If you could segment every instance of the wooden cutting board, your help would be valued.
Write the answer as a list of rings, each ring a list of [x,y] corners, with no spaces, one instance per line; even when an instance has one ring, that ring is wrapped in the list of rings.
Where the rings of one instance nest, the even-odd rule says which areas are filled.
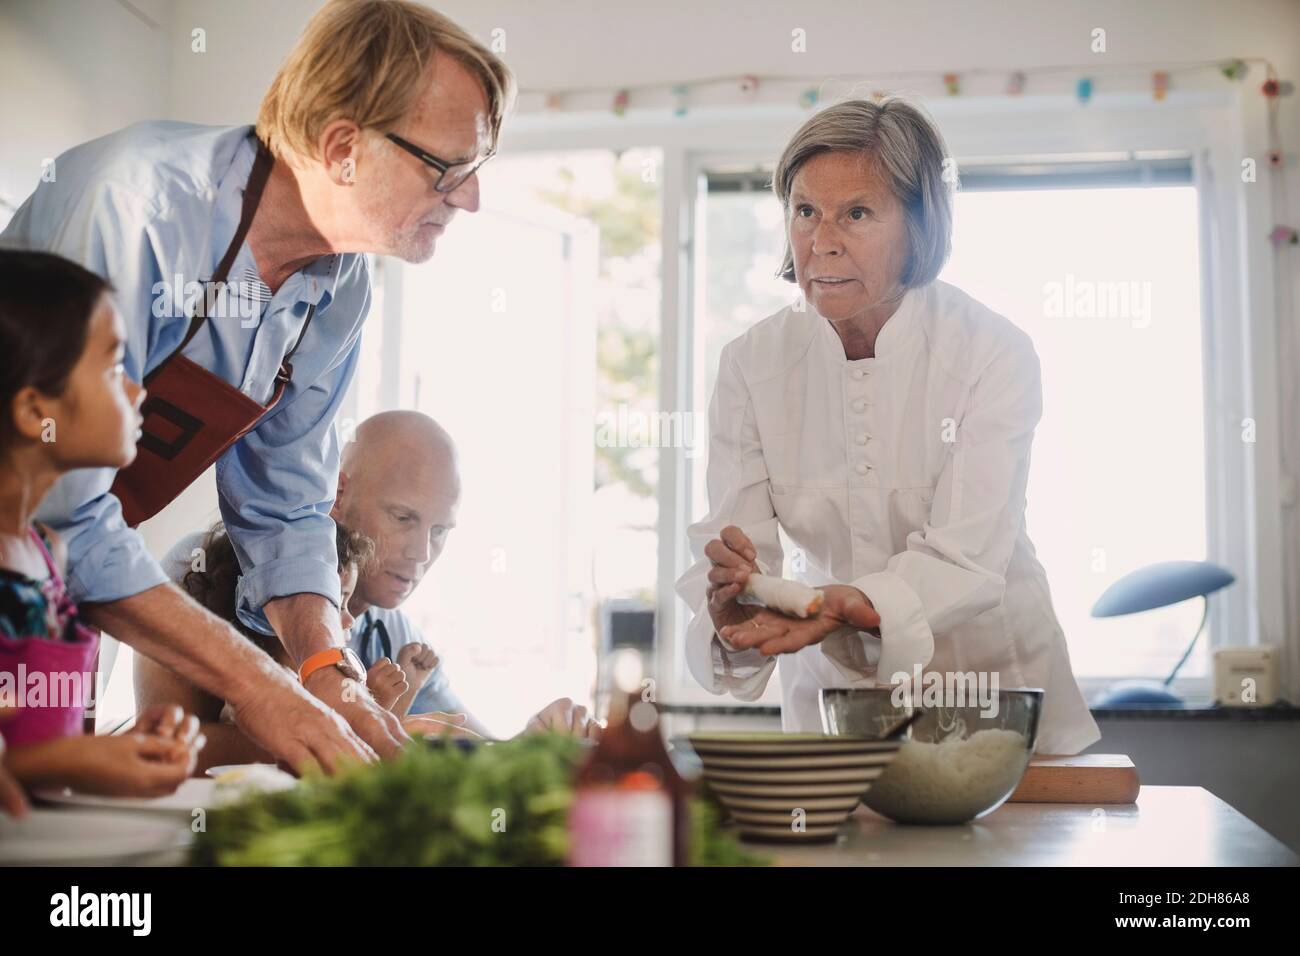
[[[1141,789],[1136,767],[1126,754],[1089,754],[1089,755],[1034,757],[1008,802],[1039,803],[1126,804],[1135,803]]]

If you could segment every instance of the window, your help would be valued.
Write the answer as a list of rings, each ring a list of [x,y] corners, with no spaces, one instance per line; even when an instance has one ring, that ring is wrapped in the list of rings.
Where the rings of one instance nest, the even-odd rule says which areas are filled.
[[[1162,560],[1206,558],[1205,415],[1196,188],[1189,184],[1149,185],[1045,182],[1034,190],[987,179],[982,188],[958,193],[953,256],[942,277],[1017,323],[1032,336],[1042,367],[1044,414],[1035,437],[1025,522],[1048,576],[1054,607],[1066,635],[1076,675],[1097,677],[1166,676],[1200,623],[1199,601],[1114,619],[1092,619],[1089,608],[1110,583],[1134,569]],[[1208,672],[1208,640],[1202,639],[1180,674],[1203,678]]]
[[[398,407],[420,409],[440,421],[458,444],[463,490],[458,520],[440,560],[403,606],[438,649],[460,700],[494,732],[511,735],[542,705],[562,695],[591,706],[600,652],[612,642],[641,643],[652,621],[656,589],[657,449],[647,428],[658,407],[659,212],[658,155],[654,150],[600,150],[499,156],[480,173],[483,207],[474,215],[460,214],[428,264],[413,266],[385,261],[385,270],[400,269],[399,346],[391,346],[399,384]],[[376,400],[358,409],[361,416],[386,406]]]

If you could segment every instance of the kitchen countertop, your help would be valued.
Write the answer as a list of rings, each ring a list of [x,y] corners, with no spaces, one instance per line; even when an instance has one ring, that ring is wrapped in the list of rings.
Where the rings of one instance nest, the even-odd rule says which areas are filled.
[[[1136,805],[1116,805],[1007,803],[983,820],[960,826],[913,826],[896,824],[859,805],[836,842],[798,846],[744,843],[747,848],[782,866],[1159,866],[1300,866],[1300,856],[1222,800],[1203,788],[1183,786],[1142,786]],[[128,862],[135,865],[183,865],[185,852],[180,848]],[[77,808],[36,809],[31,816],[53,816],[74,812]],[[136,814],[116,811],[106,816],[129,822]],[[88,856],[75,865],[114,861]],[[188,838],[188,825],[175,819],[176,830]]]
[[[1253,707],[1207,704],[1190,704],[1180,706],[1089,707],[1093,718],[1135,720],[1260,721],[1287,721],[1300,720],[1300,708],[1280,702],[1272,705]],[[682,704],[660,703],[656,706],[662,713],[695,716],[740,716],[781,718],[780,705],[735,704]]]
[[[745,843],[750,849],[770,857],[776,865],[799,866],[1234,866],[1298,866],[1300,858],[1270,834],[1204,788],[1181,786],[1142,786],[1136,805],[1005,804],[988,817],[960,827],[898,825],[861,806],[855,811],[836,843],[794,847]]]

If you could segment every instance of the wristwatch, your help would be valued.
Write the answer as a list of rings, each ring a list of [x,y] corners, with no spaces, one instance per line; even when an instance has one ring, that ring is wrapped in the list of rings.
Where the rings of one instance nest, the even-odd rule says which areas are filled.
[[[310,655],[302,664],[299,671],[300,682],[304,685],[312,674],[325,667],[334,666],[347,677],[364,685],[366,680],[366,672],[361,660],[354,651],[347,647],[336,647]]]

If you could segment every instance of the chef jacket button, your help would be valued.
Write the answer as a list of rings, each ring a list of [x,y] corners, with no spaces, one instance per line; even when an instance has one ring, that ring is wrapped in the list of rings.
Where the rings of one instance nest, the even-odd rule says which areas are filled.
[[[856,470],[858,474],[862,475],[866,475],[870,471],[870,467],[864,463],[858,463],[856,466]]]
[[[853,402],[852,407],[854,411],[862,412],[866,409],[868,404],[865,399],[858,399]]]
[[[854,368],[851,373],[853,378],[859,380],[863,379],[867,374],[866,370],[859,368]]]

